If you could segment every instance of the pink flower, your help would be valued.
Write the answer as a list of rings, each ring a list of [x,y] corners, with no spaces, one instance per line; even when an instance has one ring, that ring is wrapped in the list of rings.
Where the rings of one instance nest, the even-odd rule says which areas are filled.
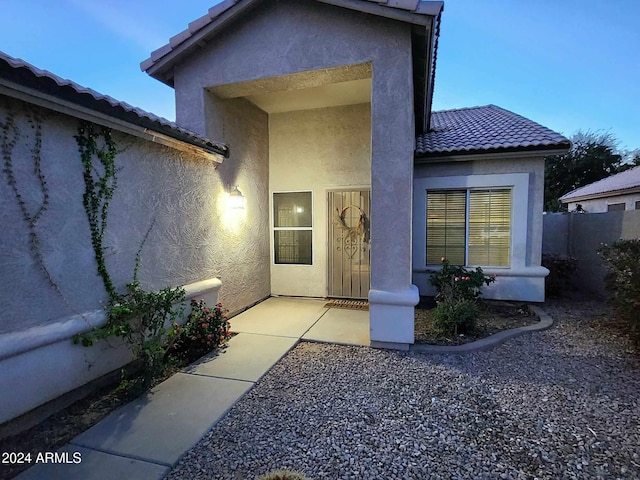
[[[454,280],[456,282],[460,281],[459,280],[459,277],[455,277]]]

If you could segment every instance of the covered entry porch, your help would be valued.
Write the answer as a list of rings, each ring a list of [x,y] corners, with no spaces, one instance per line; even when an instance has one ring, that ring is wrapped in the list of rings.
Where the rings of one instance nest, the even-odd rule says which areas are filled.
[[[413,341],[413,307],[418,301],[418,289],[411,284],[411,206],[415,133],[421,128],[429,97],[429,64],[423,57],[431,37],[433,18],[442,5],[419,12],[400,12],[375,5],[374,12],[349,5],[286,1],[280,2],[255,2],[254,9],[243,11],[238,7],[233,29],[214,30],[226,17],[211,17],[211,38],[191,54],[183,56],[181,46],[171,47],[179,61],[172,69],[174,54],[146,70],[170,82],[176,91],[176,122],[210,138],[222,139],[230,149],[230,158],[217,171],[231,192],[239,190],[247,200],[243,224],[232,233],[239,240],[229,248],[260,253],[251,264],[237,266],[238,274],[228,283],[222,270],[222,302],[237,295],[263,299],[265,293],[286,296],[368,298],[371,345],[406,349]],[[351,286],[357,277],[358,291],[331,292],[330,265],[330,230],[341,213],[345,215],[345,227],[371,242],[370,262],[357,260],[357,272],[350,268],[339,283]],[[330,192],[370,192],[370,238],[358,228],[358,218],[347,218],[352,203],[330,209]],[[342,253],[353,249],[353,235],[343,239]]]
[[[266,209],[268,224],[270,294],[275,295],[324,298],[329,297],[367,299],[370,291],[372,172],[372,65],[364,63],[270,77],[256,80],[209,87],[207,99],[215,110],[225,115],[211,115],[211,125],[227,119],[221,126],[225,133],[229,133],[229,118],[244,126],[255,121],[260,140],[256,154],[262,156],[268,197],[261,207]],[[247,196],[254,194],[246,178],[229,179]],[[242,135],[238,140],[239,145],[229,139],[232,148],[243,148],[248,136]]]
[[[242,313],[230,319],[232,333],[255,335],[285,337],[311,341],[349,345],[359,345],[370,346],[369,321],[369,312],[365,310],[357,310],[327,307],[328,300],[313,298],[277,297],[271,297]]]

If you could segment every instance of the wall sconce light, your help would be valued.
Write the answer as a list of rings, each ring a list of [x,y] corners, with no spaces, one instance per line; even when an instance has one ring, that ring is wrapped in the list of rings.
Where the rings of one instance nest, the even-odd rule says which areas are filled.
[[[228,199],[229,201],[229,207],[233,209],[245,209],[245,198],[237,186],[235,186],[230,190]]]

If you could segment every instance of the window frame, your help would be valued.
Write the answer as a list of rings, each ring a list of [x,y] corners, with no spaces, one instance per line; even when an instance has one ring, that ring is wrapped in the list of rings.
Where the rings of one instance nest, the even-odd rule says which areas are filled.
[[[282,267],[311,267],[315,265],[314,232],[315,227],[314,194],[312,190],[284,190],[282,191],[272,191],[270,195],[270,210],[271,242],[272,246],[270,255],[272,265]],[[275,206],[275,194],[296,194],[309,193],[311,197],[311,226],[307,227],[276,227],[274,210]],[[276,248],[277,248],[275,231],[311,231],[311,263],[276,263]]]
[[[455,188],[433,189],[427,189],[425,195],[425,207],[427,214],[429,210],[428,200],[429,194],[449,192],[457,192],[463,194],[464,198],[464,233],[463,237],[464,241],[463,251],[464,261],[461,266],[468,267],[507,268],[511,268],[511,257],[512,247],[511,243],[512,237],[512,226],[511,221],[513,217],[513,188],[509,186],[492,187]],[[504,265],[473,263],[470,262],[470,244],[472,221],[471,222],[472,210],[472,202],[473,192],[509,192],[509,235],[508,258],[508,264]],[[429,244],[426,240],[425,247],[425,255],[428,259],[428,252]],[[429,235],[428,226],[428,219],[425,230],[426,239]],[[439,263],[429,264],[427,262],[427,266],[439,266]],[[453,264],[458,265],[458,263]]]
[[[607,212],[618,211],[625,211],[626,209],[626,203],[624,202],[618,202],[616,203],[608,203],[607,206]]]
[[[440,265],[426,264],[426,200],[427,190],[446,190],[489,189],[511,188],[511,242],[509,267],[486,266],[488,270],[496,271],[511,270],[518,270],[527,267],[527,247],[533,234],[528,227],[535,229],[537,224],[532,217],[531,206],[533,199],[529,196],[530,182],[530,173],[510,173],[506,174],[479,174],[455,176],[432,177],[414,178],[413,206],[412,261],[413,272],[429,272],[438,269]],[[540,214],[539,228],[542,228],[542,215]]]

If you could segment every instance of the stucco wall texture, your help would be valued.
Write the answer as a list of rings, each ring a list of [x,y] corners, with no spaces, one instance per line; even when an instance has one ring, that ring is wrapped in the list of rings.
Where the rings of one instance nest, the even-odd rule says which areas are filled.
[[[114,137],[120,150],[116,158],[118,185],[111,203],[104,241],[106,261],[118,290],[122,291],[126,283],[132,280],[135,256],[147,230],[153,225],[141,257],[140,281],[145,289],[155,289],[186,284],[218,276],[228,285],[221,290],[220,299],[230,310],[238,310],[268,295],[269,285],[267,222],[259,195],[250,195],[248,190],[261,188],[248,182],[246,188],[247,207],[241,214],[230,212],[225,203],[228,186],[224,180],[233,169],[235,183],[241,184],[256,173],[266,175],[267,165],[258,158],[251,158],[242,165],[220,166],[167,147],[115,132]],[[51,287],[36,261],[29,245],[29,232],[6,174],[2,174],[0,193],[0,250],[0,333],[21,330],[34,326],[47,324],[71,315],[101,308],[108,299],[97,272],[88,224],[82,202],[84,186],[80,156],[73,136],[77,134],[78,120],[61,114],[39,109],[43,116],[41,168],[49,189],[49,205],[35,227],[46,267],[60,290],[60,295]],[[12,157],[18,190],[32,213],[37,210],[43,199],[33,160],[34,131],[29,123],[29,112],[36,108],[3,97],[0,102],[0,122],[4,122],[11,111],[15,118],[18,134]]]
[[[275,114],[269,116],[270,140],[270,192],[308,190],[313,192],[314,211],[313,218],[313,266],[289,265],[271,265],[272,293],[277,294],[323,297],[327,295],[327,228],[331,212],[327,212],[327,190],[350,187],[369,187],[370,181],[371,137],[370,104],[362,104]]]
[[[411,210],[403,207],[411,203],[414,138],[411,32],[408,24],[319,3],[282,0],[277,2],[265,2],[175,68],[175,86],[178,123],[200,133],[211,135],[210,112],[216,108],[209,105],[222,102],[205,90],[210,87],[335,67],[368,63],[372,64],[371,126],[372,242],[381,254],[372,254],[372,288],[399,292],[409,287],[411,280],[410,250]],[[227,142],[226,131],[219,140]],[[408,232],[399,238],[395,232]]]

